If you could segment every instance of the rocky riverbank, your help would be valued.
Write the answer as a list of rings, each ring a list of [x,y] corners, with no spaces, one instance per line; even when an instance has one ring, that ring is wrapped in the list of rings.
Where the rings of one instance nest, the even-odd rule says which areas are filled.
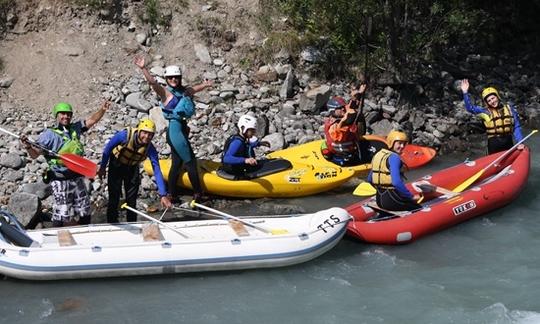
[[[276,150],[321,138],[325,104],[331,95],[340,95],[348,98],[349,87],[345,81],[325,81],[308,74],[314,64],[321,64],[312,49],[306,49],[296,58],[284,51],[274,57],[271,63],[254,67],[246,67],[233,54],[237,40],[228,33],[228,52],[222,46],[208,46],[196,41],[189,49],[185,62],[196,62],[194,67],[188,66],[164,49],[162,53],[151,45],[150,37],[157,43],[168,34],[146,32],[128,20],[123,27],[93,20],[91,24],[79,23],[74,29],[88,29],[99,37],[107,37],[115,28],[119,28],[134,50],[122,52],[124,64],[131,61],[134,51],[146,52],[151,72],[158,76],[162,75],[164,65],[181,63],[190,83],[205,79],[213,80],[215,86],[196,95],[196,115],[189,121],[191,142],[198,158],[219,159],[226,138],[237,130],[235,124],[240,114],[251,113],[257,116],[259,123],[258,136],[271,144],[270,149],[262,148],[261,155],[267,150]],[[471,79],[471,93],[477,97],[483,86],[488,84],[499,86],[504,100],[512,100],[517,106],[525,126],[534,127],[538,124],[540,108],[538,101],[540,94],[538,66],[529,62],[470,54],[464,62],[454,62],[455,69],[432,68],[426,71],[426,83],[406,88],[379,80],[370,86],[364,110],[370,133],[383,135],[394,128],[401,128],[410,134],[413,143],[435,147],[441,154],[457,151],[482,151],[485,145],[482,124],[465,111],[459,89],[459,79],[465,76]],[[129,126],[135,126],[140,118],[149,116],[157,122],[159,134],[154,141],[163,158],[170,154],[164,135],[165,122],[158,107],[158,100],[134,65],[119,72],[109,63],[119,61],[118,57],[97,57],[101,74],[92,79],[93,101],[112,100],[115,104],[101,121],[86,135],[86,157],[99,162],[103,147],[115,132]],[[42,157],[32,162],[15,138],[2,135],[0,139],[0,205],[13,211],[25,224],[37,210],[51,206],[50,188],[41,182],[41,175],[48,166]],[[35,139],[42,130],[54,122],[50,114],[50,106],[36,109],[15,98],[16,86],[22,76],[6,73],[0,76],[0,126],[20,134],[26,134]],[[144,173],[140,193],[142,207],[157,200],[154,181]],[[99,211],[106,201],[106,185],[97,179],[89,183],[95,208]],[[64,46],[55,49],[74,59],[94,54],[76,46]],[[87,105],[83,111],[76,106],[75,118],[83,118],[95,108]],[[70,24],[81,20],[71,11]],[[254,37],[250,46],[255,46],[264,40]],[[14,20],[14,31],[21,26]],[[58,96],[54,95],[47,101],[56,101]],[[100,214],[93,222],[104,220]],[[20,32],[28,37],[33,31]],[[6,42],[14,42],[14,33]],[[201,72],[195,77],[193,71]]]

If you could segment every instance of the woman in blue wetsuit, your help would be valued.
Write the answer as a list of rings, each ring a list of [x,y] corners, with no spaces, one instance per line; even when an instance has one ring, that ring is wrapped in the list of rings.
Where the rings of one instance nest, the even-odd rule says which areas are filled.
[[[160,98],[161,107],[165,118],[170,122],[167,131],[167,141],[171,148],[172,162],[168,177],[168,189],[173,201],[178,201],[178,193],[176,183],[181,171],[182,165],[184,164],[194,191],[193,200],[200,201],[203,195],[202,187],[197,169],[197,162],[188,138],[189,132],[186,120],[194,114],[194,105],[192,99],[193,94],[206,88],[213,84],[208,81],[192,87],[186,87],[182,85],[182,74],[180,68],[174,65],[165,67],[165,76],[167,87],[161,86],[145,67],[145,59],[141,56],[136,56],[133,61],[142,71],[147,81]]]

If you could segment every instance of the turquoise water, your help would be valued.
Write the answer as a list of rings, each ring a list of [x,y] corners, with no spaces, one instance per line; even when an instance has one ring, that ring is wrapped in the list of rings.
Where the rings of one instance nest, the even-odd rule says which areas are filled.
[[[156,323],[540,323],[540,227],[538,223],[540,186],[539,136],[534,136],[529,143],[532,150],[532,169],[527,187],[515,202],[504,208],[403,246],[376,246],[345,239],[328,253],[308,263],[286,268],[182,275],[50,282],[33,282],[5,279],[0,282],[0,290],[3,296],[0,306],[0,323],[16,323]],[[276,201],[281,204],[298,204],[311,211],[333,206],[345,206],[358,200],[350,194],[353,188],[349,186],[336,191],[314,197]],[[413,172],[410,179],[462,160],[455,157],[445,157],[436,161],[427,168]]]

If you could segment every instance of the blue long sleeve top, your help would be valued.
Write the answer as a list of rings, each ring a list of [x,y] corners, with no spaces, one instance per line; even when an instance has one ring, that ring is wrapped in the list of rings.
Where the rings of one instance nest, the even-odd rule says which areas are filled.
[[[400,171],[402,166],[402,161],[397,153],[391,153],[388,159],[388,162],[391,175],[392,184],[401,197],[407,198],[413,200],[413,195],[407,188],[401,177]],[[368,176],[367,181],[371,183],[372,181],[372,172],[371,170]]]
[[[245,164],[245,158],[255,157],[254,148],[260,144],[259,140],[246,142],[237,137],[235,137],[231,142],[227,150],[224,154],[223,163],[234,165],[238,165]],[[246,145],[249,147],[247,149],[248,153],[246,157],[244,153],[246,149]]]
[[[147,150],[147,155],[151,162],[158,189],[159,196],[166,196],[167,192],[164,180],[159,164],[159,160],[158,153],[154,145],[150,143]],[[123,145],[127,144],[128,138],[128,132],[125,128],[124,130],[117,132],[110,140],[106,145],[103,151],[101,163],[99,168],[104,170],[107,166],[113,149],[119,145]]]
[[[468,93],[463,93],[463,97],[466,110],[471,113],[476,115],[482,113],[486,114],[491,115],[491,114],[487,108],[474,105],[471,101]],[[510,109],[514,120],[514,124],[513,135],[516,141],[522,141],[523,137],[521,129],[521,125],[519,120],[519,116],[513,105],[509,104]]]

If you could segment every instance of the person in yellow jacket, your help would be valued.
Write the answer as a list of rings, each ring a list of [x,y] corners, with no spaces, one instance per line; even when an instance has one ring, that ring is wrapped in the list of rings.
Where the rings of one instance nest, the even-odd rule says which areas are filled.
[[[162,205],[168,209],[172,206],[171,202],[167,195],[167,191],[162,173],[160,169],[158,153],[151,141],[155,133],[156,129],[154,122],[149,119],[142,119],[136,128],[127,128],[116,133],[106,145],[103,152],[99,173],[100,178],[104,176],[108,164],[108,193],[109,197],[107,209],[107,222],[112,223],[118,223],[118,207],[122,188],[122,184],[125,191],[125,200],[129,207],[136,208],[136,203],[140,182],[140,174],[139,169],[140,165],[146,158],[150,159],[153,169]],[[138,216],[133,212],[127,211],[127,222],[135,222]]]
[[[485,107],[476,106],[472,104],[468,93],[469,87],[469,81],[465,78],[461,83],[461,88],[463,95],[466,110],[482,119],[488,136],[488,155],[509,149],[515,144],[513,140],[520,141],[523,137],[519,117],[514,107],[509,104],[502,104],[499,93],[494,87],[488,87],[483,90],[481,96],[484,103]]]
[[[402,211],[418,209],[422,207],[417,202],[420,198],[419,194],[410,192],[405,185],[403,181],[403,173],[405,168],[400,156],[403,152],[404,148],[408,141],[407,135],[400,131],[392,130],[387,136],[387,144],[389,149],[382,149],[375,154],[372,160],[372,169],[368,176],[368,182],[372,184],[377,190],[376,195],[376,201],[378,206],[386,210],[393,211]]]

